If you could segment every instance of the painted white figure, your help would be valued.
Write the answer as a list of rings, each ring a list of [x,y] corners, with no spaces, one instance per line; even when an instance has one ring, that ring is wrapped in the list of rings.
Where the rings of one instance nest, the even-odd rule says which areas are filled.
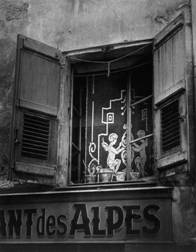
[[[146,152],[146,148],[148,144],[147,139],[143,139],[138,142],[140,142],[139,144],[135,143],[133,144],[132,148],[134,151],[135,152],[139,153],[140,159],[137,159],[137,167],[141,166],[140,167],[140,171],[142,176],[144,176],[144,169],[147,158]],[[141,138],[145,136],[145,131],[143,130],[138,130],[137,134],[138,138]],[[141,163],[139,166],[139,162]]]
[[[123,128],[125,131],[123,134],[122,138],[121,139],[121,146],[125,148],[124,149],[121,153],[121,159],[124,165],[128,164],[127,163],[127,148],[126,150],[127,142],[127,138],[126,123],[125,125],[124,123]]]
[[[124,147],[123,147],[121,142],[117,148],[114,147],[115,143],[116,144],[118,137],[119,136],[115,133],[111,133],[108,138],[108,139],[110,143],[108,145],[104,140],[102,137],[102,146],[104,149],[104,150],[108,152],[107,163],[108,167],[114,171],[116,173],[120,167],[121,161],[120,159],[116,159],[115,156],[124,150]]]
[[[144,170],[142,166],[142,161],[140,156],[136,156],[136,158],[134,160],[135,165],[136,169],[136,172],[139,172],[141,177],[144,177]]]

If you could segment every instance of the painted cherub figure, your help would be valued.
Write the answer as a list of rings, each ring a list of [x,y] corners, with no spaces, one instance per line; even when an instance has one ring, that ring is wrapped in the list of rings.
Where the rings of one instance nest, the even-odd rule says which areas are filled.
[[[141,139],[139,144],[138,143],[134,143],[132,147],[132,150],[133,148],[134,152],[139,153],[139,158],[138,155],[135,161],[136,167],[139,168],[141,175],[144,176],[144,170],[147,159],[146,148],[148,146],[148,142],[147,139]],[[142,138],[145,137],[145,131],[143,130],[138,130],[137,134],[138,138]]]
[[[124,150],[124,147],[123,147],[121,142],[117,148],[114,147],[115,143],[116,144],[118,137],[119,136],[115,133],[111,133],[108,138],[108,139],[110,143],[108,145],[104,140],[104,138],[102,138],[102,143],[101,143],[104,150],[108,152],[107,163],[108,167],[114,171],[116,173],[118,170],[120,166],[121,162],[121,160],[115,158],[117,154],[118,154]]]

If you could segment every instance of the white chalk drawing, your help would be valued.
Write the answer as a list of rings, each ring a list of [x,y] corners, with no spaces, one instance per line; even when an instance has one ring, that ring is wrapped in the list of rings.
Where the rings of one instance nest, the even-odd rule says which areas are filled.
[[[125,131],[122,136],[121,141],[120,143],[123,148],[124,146],[124,148],[121,153],[121,159],[124,165],[128,164],[127,163],[127,148],[126,150],[127,142],[127,138],[126,123],[125,125],[124,123],[123,128]]]
[[[87,166],[88,172],[90,174],[95,174],[96,168],[102,166],[100,158],[100,151],[102,147],[107,153],[107,167],[114,171],[115,173],[118,172],[122,163],[126,168],[127,160],[127,126],[125,123],[123,126],[123,132],[121,137],[115,132],[109,133],[109,125],[115,124],[115,112],[111,112],[112,109],[115,102],[120,102],[121,104],[120,110],[121,116],[124,116],[126,112],[126,90],[121,90],[119,98],[111,99],[109,101],[109,107],[101,107],[101,124],[105,125],[105,131],[101,133],[94,137],[94,100],[92,103],[91,138],[90,136],[91,141],[89,144],[88,153],[91,159]],[[146,134],[145,130],[147,131],[148,131],[148,108],[141,109],[141,121],[145,121],[145,129],[146,130],[140,129],[139,128],[136,134],[137,136],[134,138],[132,131],[132,125],[130,125],[131,129],[131,141],[138,138],[139,138],[140,140],[131,144],[131,164],[133,171],[139,172],[141,177],[145,177],[145,168],[147,160],[147,156],[146,149],[148,145],[148,139],[142,139]],[[118,146],[116,148],[115,146],[119,138],[120,138]],[[135,108],[132,107],[132,113],[135,114]]]
[[[88,164],[88,170],[91,170],[91,167],[95,165],[95,164],[100,165],[100,154],[101,140],[103,137],[107,137],[109,133],[109,125],[115,123],[115,116],[114,112],[109,112],[112,108],[113,103],[117,102],[121,102],[121,115],[124,115],[126,111],[126,90],[121,90],[121,93],[119,98],[111,99],[109,101],[109,106],[107,107],[102,107],[101,119],[101,123],[105,125],[105,132],[103,133],[98,134],[97,139],[97,146],[94,140],[94,134],[93,130],[94,126],[94,101],[92,101],[92,112],[91,131],[91,141],[89,145],[88,152],[91,158],[90,162]],[[104,118],[105,114],[107,116]],[[96,153],[97,151],[97,156],[95,155]]]
[[[118,170],[120,166],[121,162],[121,160],[115,158],[117,154],[121,153],[121,152],[126,148],[122,146],[121,141],[118,147],[116,148],[113,146],[116,144],[118,137],[119,136],[115,133],[111,133],[108,138],[109,142],[109,144],[104,141],[104,138],[102,138],[102,146],[104,149],[104,150],[108,152],[107,163],[108,167],[116,173]]]
[[[147,159],[146,148],[148,145],[148,141],[147,139],[143,139],[136,143],[133,143],[131,148],[134,153],[134,156],[136,153],[136,157],[133,156],[136,169],[137,172],[139,172],[141,177],[144,177],[145,173],[145,166]],[[145,136],[145,131],[140,129],[140,130],[137,131],[137,138],[141,138]],[[133,159],[132,160],[133,162]]]

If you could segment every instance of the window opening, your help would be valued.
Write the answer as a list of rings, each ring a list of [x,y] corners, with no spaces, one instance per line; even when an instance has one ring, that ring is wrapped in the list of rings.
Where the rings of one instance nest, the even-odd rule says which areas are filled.
[[[131,66],[131,70],[127,70],[122,69],[116,72],[110,70],[109,76],[107,71],[103,73],[90,73],[82,75],[75,74],[73,83],[72,124],[72,136],[71,167],[71,183],[112,183],[128,181],[135,181],[153,175],[153,159],[152,154],[153,150],[152,137],[152,69],[151,56],[145,57],[137,63],[138,67]]]

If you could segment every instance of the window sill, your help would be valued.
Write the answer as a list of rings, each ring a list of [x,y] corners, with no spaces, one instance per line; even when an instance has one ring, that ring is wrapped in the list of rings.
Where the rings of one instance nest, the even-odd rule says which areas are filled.
[[[19,203],[24,204],[24,202],[36,202],[36,204],[41,204],[49,202],[62,202],[60,201],[67,202],[103,202],[107,201],[107,202],[127,200],[159,200],[164,199],[162,200],[168,199],[172,200],[172,192],[173,188],[166,186],[156,186],[152,185],[146,186],[141,185],[137,187],[133,187],[125,186],[127,187],[109,188],[78,188],[80,187],[74,188],[65,188],[58,191],[54,189],[46,191],[33,191],[29,192],[19,191],[8,191],[0,195],[0,203],[4,204],[4,203],[14,200],[15,204]]]
[[[127,188],[150,187],[158,186],[157,185],[157,178],[153,176],[154,177],[148,177],[140,179],[130,181],[118,182],[112,182],[106,183],[102,182],[98,183],[84,183],[70,184],[66,187],[62,188],[56,188],[55,190],[61,191],[68,190],[80,190],[99,189],[103,189]]]

